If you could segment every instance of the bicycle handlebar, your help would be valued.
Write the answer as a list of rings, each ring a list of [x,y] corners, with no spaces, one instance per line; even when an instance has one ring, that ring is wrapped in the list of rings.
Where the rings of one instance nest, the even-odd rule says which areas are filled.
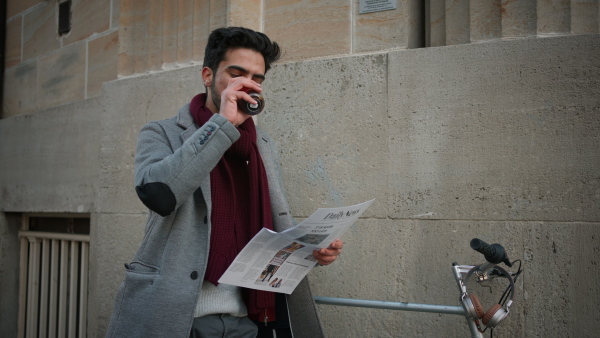
[[[493,264],[505,263],[509,267],[513,266],[511,262],[510,262],[504,249],[500,244],[489,244],[477,238],[473,238],[470,243],[471,248],[475,250],[484,255],[485,259],[489,262]]]

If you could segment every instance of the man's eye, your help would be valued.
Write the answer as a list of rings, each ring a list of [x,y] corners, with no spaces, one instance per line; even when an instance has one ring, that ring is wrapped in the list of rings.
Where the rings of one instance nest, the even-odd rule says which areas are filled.
[[[240,74],[230,73],[230,76],[235,78],[236,77],[242,76]]]

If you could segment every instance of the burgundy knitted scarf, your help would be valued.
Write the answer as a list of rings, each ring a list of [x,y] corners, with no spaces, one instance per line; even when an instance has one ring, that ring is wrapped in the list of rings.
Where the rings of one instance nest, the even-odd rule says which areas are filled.
[[[256,142],[256,129],[252,118],[249,118],[237,128],[242,136],[228,149],[210,174],[212,207],[210,249],[205,279],[217,286],[220,278],[237,255],[256,233],[263,227],[273,230],[271,209],[266,172]],[[268,314],[268,321],[274,320],[275,298],[273,292],[245,289],[244,297],[250,318],[263,320],[264,314]],[[197,126],[201,127],[214,115],[205,105],[207,94],[198,94],[191,100],[190,111]]]

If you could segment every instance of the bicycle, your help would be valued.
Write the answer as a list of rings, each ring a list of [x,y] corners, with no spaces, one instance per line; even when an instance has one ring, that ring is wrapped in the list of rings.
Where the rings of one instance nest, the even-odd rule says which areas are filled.
[[[490,328],[490,337],[493,337],[493,329],[501,323],[508,315],[514,300],[516,280],[523,271],[521,259],[510,262],[504,248],[499,244],[489,244],[475,237],[470,243],[471,248],[484,255],[486,262],[478,265],[460,265],[456,263],[452,263],[452,271],[460,292],[459,302],[461,306],[455,306],[383,301],[314,296],[316,304],[360,307],[446,314],[465,315],[472,338],[483,338],[483,334]],[[486,312],[476,295],[468,292],[467,287],[469,279],[474,276],[477,283],[488,282],[496,278],[506,278],[510,283],[497,303]],[[503,263],[510,268],[516,263],[519,263],[517,272],[512,273],[497,264]]]

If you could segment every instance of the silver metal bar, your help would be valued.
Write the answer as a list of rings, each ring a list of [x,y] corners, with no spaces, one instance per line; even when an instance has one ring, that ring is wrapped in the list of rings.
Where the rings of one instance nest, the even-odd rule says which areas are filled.
[[[39,276],[41,241],[40,239],[29,237],[29,260],[28,287],[27,301],[26,336],[34,338],[38,336],[38,325],[39,303]]]
[[[60,241],[55,239],[52,240],[51,255],[51,263],[50,286],[50,299],[49,304],[53,304],[49,309],[49,331],[48,338],[56,338],[57,330],[58,316],[58,312],[56,306],[58,302],[59,288],[59,270],[60,260],[59,256],[60,250]]]
[[[69,338],[75,338],[77,334],[76,330],[77,320],[77,303],[78,291],[77,293],[79,278],[79,242],[70,242],[70,259],[68,288],[69,292],[68,297],[68,326],[67,330]]]
[[[352,299],[328,297],[320,297],[318,296],[313,298],[317,304],[359,307],[386,309],[406,311],[437,313],[461,315],[465,315],[465,311],[462,306],[455,306],[437,305],[400,302],[378,301],[372,300]]]
[[[22,237],[21,240],[20,263],[20,274],[19,281],[20,285],[19,290],[19,304],[25,304],[27,300],[28,286],[28,276],[27,261],[28,263],[29,242],[27,238]],[[26,330],[26,306],[19,306],[18,319],[18,325],[17,338],[24,338]]]
[[[61,240],[60,265],[59,279],[58,302],[58,332],[57,336],[61,338],[67,337],[67,323],[68,319],[67,314],[67,304],[68,286],[67,282],[68,270],[68,262],[69,258],[68,254],[70,241],[66,240]]]
[[[89,235],[77,234],[55,233],[48,232],[28,231],[20,231],[18,236],[22,238],[24,237],[28,237],[42,239],[52,239],[72,241],[83,242],[89,242]]]
[[[85,242],[81,242],[81,249],[80,274],[79,280],[80,282],[79,301],[79,310],[78,337],[87,337],[87,318],[88,296],[88,283],[89,261],[89,243]]]
[[[48,304],[49,280],[49,273],[50,265],[49,267],[50,253],[50,239],[42,239],[42,253],[41,260],[42,270],[40,282],[40,293],[39,330],[38,337],[47,337]]]

